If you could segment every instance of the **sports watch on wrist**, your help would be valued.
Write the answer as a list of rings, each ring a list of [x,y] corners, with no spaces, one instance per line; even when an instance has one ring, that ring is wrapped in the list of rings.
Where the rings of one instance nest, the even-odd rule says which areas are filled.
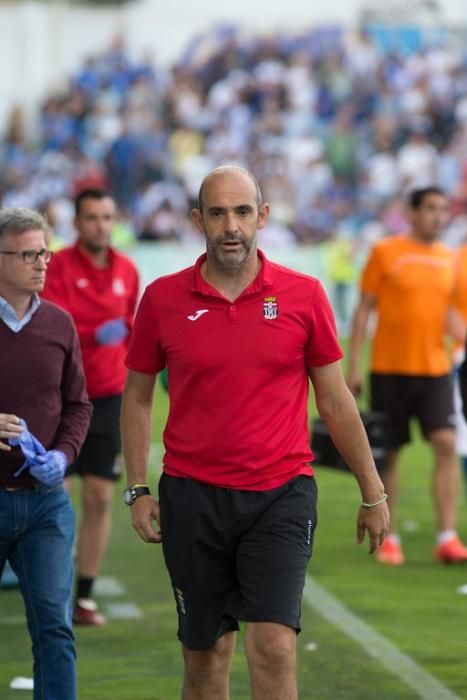
[[[129,506],[133,505],[136,499],[144,495],[151,495],[150,487],[146,484],[136,484],[125,488],[123,495],[123,499],[125,504]]]

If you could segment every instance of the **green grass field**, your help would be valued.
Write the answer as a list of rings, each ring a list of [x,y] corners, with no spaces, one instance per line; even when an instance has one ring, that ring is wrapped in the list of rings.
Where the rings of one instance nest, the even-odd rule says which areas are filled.
[[[418,439],[403,455],[400,521],[407,561],[403,568],[380,567],[368,556],[367,547],[355,545],[355,520],[359,499],[358,490],[351,476],[317,467],[319,491],[319,521],[310,573],[316,581],[361,619],[449,689],[454,697],[467,699],[467,596],[456,594],[456,589],[467,582],[467,567],[443,567],[432,562],[434,527],[430,496],[430,457],[426,447]],[[116,577],[125,590],[120,597],[101,596],[98,601],[105,612],[115,603],[135,603],[143,614],[139,619],[114,618],[105,628],[77,629],[79,689],[79,700],[176,700],[179,696],[182,668],[177,639],[174,603],[159,546],[142,543],[130,527],[129,511],[122,503],[117,486],[111,544],[102,575]],[[305,601],[303,611],[303,630],[298,639],[298,674],[301,700],[410,700],[417,697],[438,698],[418,693],[342,632],[325,620]],[[9,683],[14,676],[31,676],[30,646],[24,623],[22,601],[18,591],[0,591],[0,700],[16,700],[33,697],[30,691],[9,690]],[[249,686],[240,633],[231,682],[231,700],[249,700]],[[160,442],[162,425],[167,409],[167,400],[159,389],[156,402],[154,441]],[[467,508],[464,500],[461,511],[460,531],[467,540]],[[155,450],[153,476],[160,457]]]

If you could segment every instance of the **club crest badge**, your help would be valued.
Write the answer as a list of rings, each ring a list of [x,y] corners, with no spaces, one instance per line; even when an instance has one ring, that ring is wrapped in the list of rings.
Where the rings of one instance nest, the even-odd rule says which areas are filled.
[[[263,308],[263,315],[265,319],[270,320],[275,320],[278,316],[278,310],[279,312],[278,306],[277,297],[273,296],[269,296],[264,299]]]

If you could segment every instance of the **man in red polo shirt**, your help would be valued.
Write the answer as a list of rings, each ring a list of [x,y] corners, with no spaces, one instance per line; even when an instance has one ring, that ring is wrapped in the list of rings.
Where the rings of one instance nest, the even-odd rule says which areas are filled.
[[[72,316],[77,328],[81,347],[88,394],[93,404],[93,414],[88,435],[77,460],[66,474],[78,474],[82,479],[81,499],[82,513],[78,537],[77,586],[73,617],[74,624],[99,625],[106,622],[92,598],[92,586],[101,566],[110,533],[113,484],[120,476],[121,471],[118,456],[120,452],[119,420],[121,397],[127,373],[124,361],[127,351],[129,331],[133,321],[138,292],[138,273],[132,260],[111,248],[111,235],[115,220],[115,203],[109,194],[103,190],[88,189],[79,193],[75,201],[75,224],[77,240],[75,245],[57,252],[50,265],[43,296],[67,310]]]
[[[316,491],[308,433],[307,401],[311,377],[318,408],[339,448],[358,480],[363,502],[358,515],[358,541],[368,530],[371,552],[383,541],[388,523],[386,499],[355,403],[343,380],[333,314],[319,281],[270,262],[256,246],[256,233],[266,225],[269,209],[253,176],[242,168],[227,166],[212,171],[201,184],[198,209],[193,210],[193,221],[206,240],[206,252],[193,267],[157,280],[147,287],[136,317],[127,360],[129,372],[122,405],[122,432],[128,481],[124,502],[131,506],[133,526],[145,542],[161,542],[174,591],[185,664],[183,699],[228,698],[228,678],[239,620],[247,621],[245,640],[253,697],[294,700],[296,696],[296,635],[300,629],[300,608],[307,564],[311,555],[316,516]],[[146,479],[155,375],[168,366],[170,411],[164,434],[164,473],[159,484],[159,503],[152,498]],[[154,519],[163,531],[153,530]]]

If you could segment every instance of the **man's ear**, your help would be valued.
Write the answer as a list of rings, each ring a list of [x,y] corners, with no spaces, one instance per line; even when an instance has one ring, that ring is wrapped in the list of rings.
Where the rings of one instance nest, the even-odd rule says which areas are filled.
[[[194,208],[191,212],[191,219],[194,225],[197,230],[204,234],[204,225],[202,215],[200,211],[198,209]]]
[[[260,229],[264,228],[268,220],[270,211],[270,204],[267,202],[261,206],[259,211],[257,228]]]

